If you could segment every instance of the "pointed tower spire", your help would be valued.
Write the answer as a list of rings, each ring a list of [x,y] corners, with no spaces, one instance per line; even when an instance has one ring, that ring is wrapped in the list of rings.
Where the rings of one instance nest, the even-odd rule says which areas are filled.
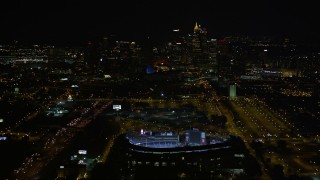
[[[197,32],[199,28],[197,22],[196,23],[194,28],[194,32]]]

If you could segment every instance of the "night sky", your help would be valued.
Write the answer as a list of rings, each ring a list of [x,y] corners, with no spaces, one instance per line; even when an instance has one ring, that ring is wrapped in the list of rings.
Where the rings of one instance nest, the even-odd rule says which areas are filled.
[[[319,10],[318,12],[316,2],[306,3],[308,1],[303,1],[297,2],[293,1],[273,0],[269,1],[261,0],[250,1],[230,0],[195,0],[191,1],[187,0],[181,1],[156,0],[150,1],[126,1],[122,0],[114,1],[107,0],[101,1],[90,0],[85,2],[72,0],[60,1],[10,0],[6,2],[1,1],[0,6],[1,10],[0,15],[1,20],[0,33],[0,42],[8,42],[15,40],[31,43],[48,43],[66,45],[73,45],[85,43],[89,40],[104,35],[113,34],[117,34],[120,39],[129,40],[136,40],[146,36],[150,36],[157,41],[165,40],[174,28],[179,28],[185,33],[191,33],[195,22],[197,22],[207,28],[210,37],[219,38],[231,35],[257,35],[293,37],[312,39],[320,39],[318,24]]]

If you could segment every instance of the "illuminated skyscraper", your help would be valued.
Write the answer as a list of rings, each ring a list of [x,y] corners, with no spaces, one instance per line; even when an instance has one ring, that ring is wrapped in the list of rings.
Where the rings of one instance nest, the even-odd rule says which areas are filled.
[[[207,36],[207,32],[205,28],[201,28],[201,25],[197,25],[199,24],[197,22],[195,25],[193,34],[189,35],[189,46],[191,46],[189,49],[191,50],[191,54],[193,59],[193,62],[198,63],[196,62],[200,62],[202,63],[208,60],[208,51]]]
[[[198,27],[197,21],[194,28],[194,32],[197,32],[199,29],[199,25]]]
[[[217,41],[216,39],[212,39],[207,41],[208,49],[208,65],[211,67],[212,71],[217,72]]]
[[[230,85],[229,88],[229,97],[232,98],[236,97],[236,84],[232,84],[234,85]]]

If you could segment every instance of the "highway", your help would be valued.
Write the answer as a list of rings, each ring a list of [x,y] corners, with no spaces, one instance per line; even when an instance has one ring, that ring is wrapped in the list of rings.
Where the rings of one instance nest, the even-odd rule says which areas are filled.
[[[294,126],[282,115],[275,112],[261,100],[255,97],[247,98],[249,97],[239,97],[229,100],[231,108],[238,115],[237,120],[234,125],[227,127],[236,134],[242,134],[240,135],[248,144],[253,140],[258,140],[264,143],[266,153],[264,155],[263,160],[270,159],[272,164],[278,164],[283,165],[285,175],[287,176],[296,174],[301,175],[305,175],[310,174],[315,175],[319,175],[319,170],[320,168],[319,163],[315,163],[315,159],[319,159],[319,155],[313,152],[319,150],[319,145],[315,142],[313,138],[307,138],[300,135],[298,128]],[[283,153],[279,150],[278,145],[279,140],[285,141],[287,145],[286,149],[287,153]],[[234,128],[240,130],[240,132],[235,130]],[[228,112],[225,109],[224,112]]]
[[[241,137],[244,141],[247,148],[253,156],[255,156],[262,168],[262,178],[269,179],[268,173],[261,159],[257,158],[254,150],[250,145],[253,140],[261,140],[266,147],[266,152],[263,156],[264,160],[269,158],[272,164],[283,164],[285,175],[299,174],[302,175],[319,175],[319,162],[314,159],[319,157],[319,146],[313,139],[303,137],[299,134],[299,130],[288,121],[285,116],[274,111],[262,100],[255,97],[240,97],[225,100],[231,105],[228,108],[207,81],[204,80],[200,82],[204,84],[206,91],[210,92],[211,96],[206,99],[199,97],[195,97],[188,99],[171,99],[137,98],[132,98],[126,99],[132,106],[139,102],[148,103],[148,107],[155,108],[180,108],[188,104],[194,106],[196,110],[205,112],[208,118],[212,115],[224,115],[227,119],[226,130],[212,126],[199,123],[191,123],[186,126],[182,125],[175,128],[162,124],[131,119],[129,118],[125,119],[119,118],[121,129],[121,133],[128,129],[135,131],[142,129],[149,130],[172,130],[178,132],[182,132],[187,129],[194,127],[204,130],[208,134],[214,134],[217,132],[224,134],[229,134]],[[75,99],[79,102],[87,102],[89,106],[80,110],[80,116],[70,121],[66,126],[59,129],[53,137],[47,137],[40,154],[35,153],[25,159],[21,166],[15,170],[14,177],[18,179],[31,179],[38,176],[42,169],[50,162],[75,138],[79,131],[87,126],[94,118],[100,114],[115,101],[123,102],[122,98],[91,98],[86,99]],[[118,134],[109,139],[104,151],[100,158],[100,162],[105,162],[108,156],[110,149],[113,145],[114,140]],[[277,140],[285,140],[287,143],[287,150],[291,152],[283,155],[277,148]],[[29,114],[15,126],[18,127],[23,121],[30,121],[37,116],[39,109],[35,112]]]
[[[87,126],[92,120],[104,111],[108,107],[111,105],[111,101],[106,103],[100,104],[102,103],[97,101],[93,103],[87,108],[84,108],[81,113],[80,117],[76,118],[72,120],[67,124],[70,128],[66,127],[62,127],[57,131],[55,135],[51,137],[49,136],[44,144],[40,154],[33,154],[29,157],[27,157],[20,167],[14,171],[14,177],[17,179],[32,179],[39,176],[43,168],[47,165],[76,137],[80,130]],[[99,107],[98,109],[95,107]]]

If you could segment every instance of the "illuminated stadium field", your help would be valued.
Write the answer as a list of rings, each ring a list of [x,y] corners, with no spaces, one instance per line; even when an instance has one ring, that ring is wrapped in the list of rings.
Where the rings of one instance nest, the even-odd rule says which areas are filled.
[[[161,132],[163,133],[148,134],[132,135],[126,137],[128,138],[130,143],[134,145],[152,148],[171,148],[180,147],[182,146],[180,142],[179,141],[179,135],[173,134],[174,133]]]
[[[179,135],[174,133],[175,132],[153,132],[149,131],[143,132],[143,130],[141,130],[140,134],[130,134],[132,133],[127,134],[126,138],[128,139],[129,143],[136,146],[140,146],[150,148],[175,148],[189,146],[200,146],[212,144],[216,144],[221,143],[227,140],[228,139],[214,138],[206,137],[204,132],[198,131],[200,130],[195,129],[193,130],[187,130],[185,134],[187,138],[183,139],[180,139]]]

